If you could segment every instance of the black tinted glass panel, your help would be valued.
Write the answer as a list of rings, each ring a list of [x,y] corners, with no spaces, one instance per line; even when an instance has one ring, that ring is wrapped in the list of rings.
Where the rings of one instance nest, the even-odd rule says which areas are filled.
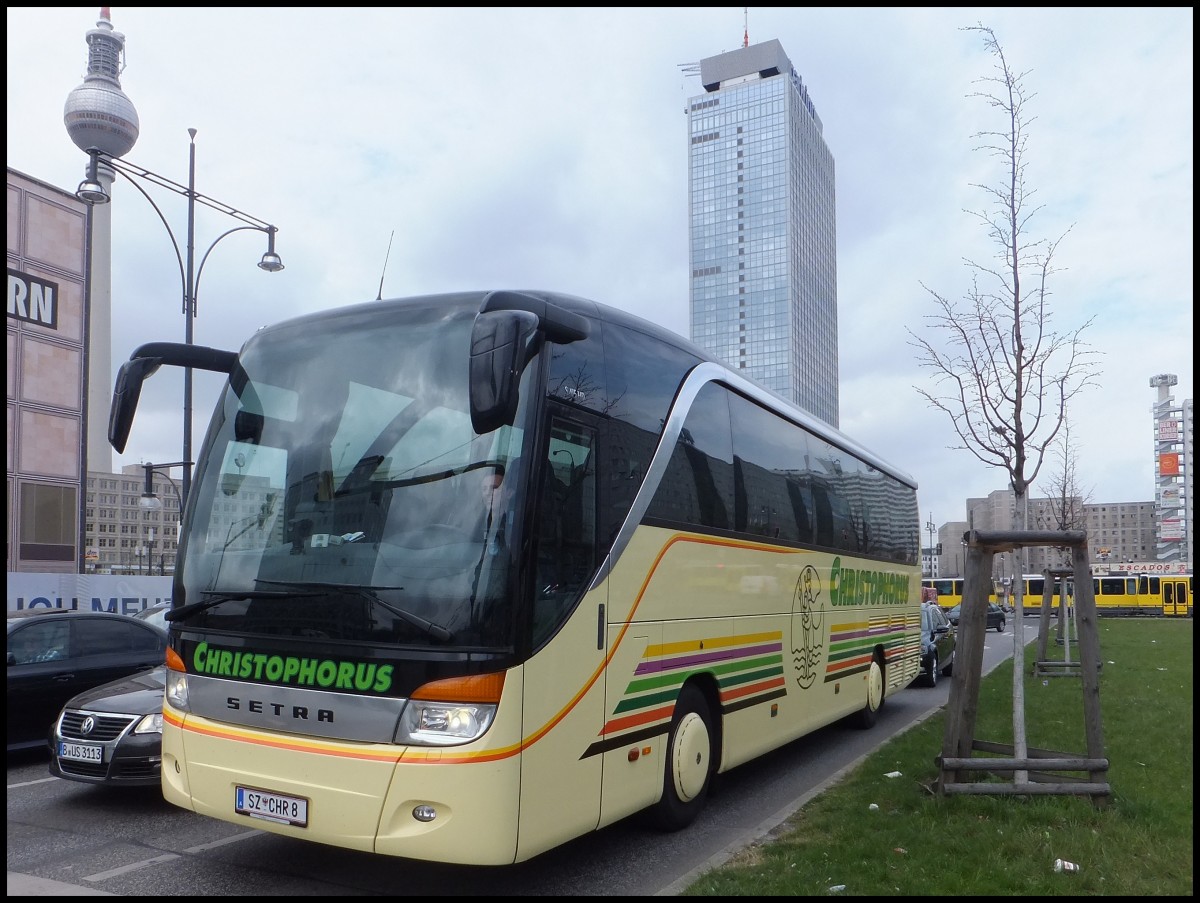
[[[587,339],[562,345],[549,344],[550,366],[547,387],[547,393],[568,403],[601,413],[608,411],[614,406],[614,400],[608,388],[603,351],[603,337],[602,324],[598,321],[592,321],[592,332]]]
[[[740,396],[730,395],[730,405],[738,494],[736,530],[750,534],[793,542],[812,542],[814,505],[810,474],[809,436],[801,428]]]
[[[693,355],[650,338],[634,330],[608,323],[604,333],[607,369],[609,406],[602,412],[608,417],[601,451],[608,464],[608,477],[603,493],[602,537],[609,543],[632,505],[657,446],[676,392],[689,371],[699,361]]]
[[[732,529],[733,497],[733,459],[726,388],[710,382],[701,389],[694,401],[676,445],[667,471],[648,510],[648,517],[670,522],[699,525],[710,529],[727,530]]]
[[[127,624],[116,620],[83,620],[76,624],[76,635],[77,647],[80,655],[100,655],[121,653],[151,652],[160,645],[156,635],[131,619]]]

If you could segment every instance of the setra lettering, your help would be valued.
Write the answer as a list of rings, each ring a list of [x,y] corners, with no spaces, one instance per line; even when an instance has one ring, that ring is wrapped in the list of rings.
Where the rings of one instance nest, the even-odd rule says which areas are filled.
[[[315,721],[332,724],[335,720],[334,710],[319,708],[311,711],[308,706],[292,705],[289,712],[287,704],[251,698],[245,699],[230,695],[226,700],[226,708],[233,711],[245,710],[255,714],[264,714],[268,712],[278,719],[288,719],[298,721]]]

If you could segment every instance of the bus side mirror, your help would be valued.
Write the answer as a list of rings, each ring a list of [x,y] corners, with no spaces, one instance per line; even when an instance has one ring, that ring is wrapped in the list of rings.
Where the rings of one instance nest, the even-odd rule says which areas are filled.
[[[143,382],[159,368],[162,359],[141,357],[126,361],[120,368],[116,380],[110,410],[108,437],[111,445],[119,454],[124,451],[137,407]]]
[[[469,364],[469,394],[472,425],[476,433],[481,435],[513,422],[518,404],[520,376],[532,353],[537,335],[538,317],[531,312],[519,310],[496,310],[477,313],[472,331]]]
[[[108,437],[111,445],[119,453],[123,453],[137,407],[143,382],[163,364],[174,366],[195,368],[231,374],[237,361],[237,353],[190,344],[153,342],[138,347],[121,367],[117,377],[110,409]]]

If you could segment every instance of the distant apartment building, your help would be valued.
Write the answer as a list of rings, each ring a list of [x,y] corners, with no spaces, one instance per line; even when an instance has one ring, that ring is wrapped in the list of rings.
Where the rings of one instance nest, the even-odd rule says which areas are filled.
[[[1154,562],[1156,542],[1155,504],[1151,501],[1086,504],[1080,499],[1074,499],[1081,522],[1071,528],[1087,530],[1090,561],[1094,569],[1121,569],[1122,564]],[[1013,529],[1016,498],[1013,490],[997,490],[982,498],[966,499],[968,520],[944,523],[938,530],[940,553],[937,557],[937,567],[942,577],[964,576],[966,559],[963,537],[968,530],[1005,531]],[[1049,546],[1022,549],[1021,573],[1041,573],[1046,567],[1061,567],[1070,565],[1061,552]],[[1029,498],[1029,530],[1055,530],[1060,528],[1057,513],[1062,507],[1059,499]],[[993,563],[993,577],[1018,573],[1008,556],[997,555]]]
[[[146,465],[136,464],[124,466],[120,473],[88,472],[85,517],[86,573],[113,574],[174,575],[179,543],[181,470],[163,465],[152,471],[149,495],[146,490]],[[207,534],[191,537],[197,548],[232,556],[245,549],[252,528],[270,519],[276,521],[274,543],[282,547],[285,541],[283,519],[269,518],[272,507],[279,502],[267,479],[247,474],[237,502],[222,500],[215,502]],[[261,543],[261,536],[255,534],[253,543]]]
[[[180,515],[178,487],[156,470],[152,479],[153,494],[158,503],[155,507],[148,507],[142,502],[145,485],[145,467],[136,464],[123,467],[120,473],[88,471],[85,507],[85,572],[105,574],[174,574]]]
[[[705,93],[688,100],[689,130],[690,339],[744,375],[837,427],[839,422],[839,387],[835,191],[834,159],[822,135],[823,126],[805,85],[776,39],[700,60],[699,75]]]

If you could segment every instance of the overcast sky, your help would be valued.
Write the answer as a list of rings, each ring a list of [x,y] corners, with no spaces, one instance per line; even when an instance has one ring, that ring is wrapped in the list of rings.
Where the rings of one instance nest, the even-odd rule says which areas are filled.
[[[972,134],[1004,125],[972,92],[994,63],[970,25],[989,25],[1032,94],[1026,176],[1043,208],[1031,225],[1035,236],[1053,238],[1072,228],[1058,249],[1053,326],[1064,333],[1095,316],[1086,337],[1100,356],[1099,387],[1080,398],[1070,411],[1081,488],[1092,503],[1153,499],[1152,376],[1175,373],[1177,402],[1193,396],[1193,9],[901,9],[731,8],[444,9],[113,7],[111,21],[127,40],[122,87],[138,110],[142,133],[127,159],[177,182],[187,182],[188,128],[197,128],[196,190],[278,226],[284,272],[268,275],[254,266],[265,247],[255,233],[230,236],[213,251],[198,286],[197,344],[237,349],[256,328],[292,315],[375,299],[398,296],[465,289],[528,288],[563,291],[623,308],[688,336],[687,105],[703,89],[684,67],[743,44],[778,39],[810,92],[836,165],[841,429],[918,478],[922,523],[965,519],[965,499],[1007,487],[1007,475],[959,449],[946,415],[928,408],[915,387],[932,388],[907,342],[906,327],[923,332],[935,307],[923,284],[956,299],[970,286],[964,260],[989,261],[995,250],[969,214],[986,200],[970,183],[995,179]],[[73,192],[87,163],[62,126],[63,103],[86,73],[86,35],[100,8],[7,8],[7,160],[18,171]],[[113,207],[113,366],[144,341],[184,340],[180,274],[167,232],[149,204],[118,179]],[[122,463],[180,460],[182,376],[162,371],[149,382]],[[194,448],[198,448],[220,383],[196,373]],[[233,221],[197,208],[196,259]],[[186,205],[181,197],[154,189],[177,237],[186,234]],[[1049,461],[1032,494],[1045,495],[1055,464]]]

